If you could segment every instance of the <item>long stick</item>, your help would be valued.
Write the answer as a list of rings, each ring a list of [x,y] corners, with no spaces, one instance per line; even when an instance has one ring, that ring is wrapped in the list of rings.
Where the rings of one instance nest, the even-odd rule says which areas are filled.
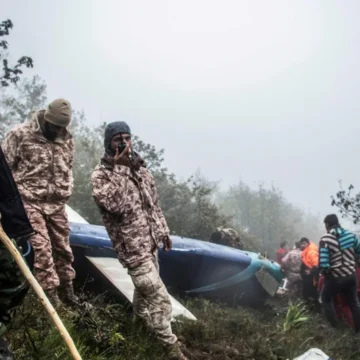
[[[68,332],[54,308],[46,296],[43,290],[31,272],[23,258],[15,246],[0,226],[0,241],[4,244],[11,254],[25,277],[27,279],[39,298],[55,324],[68,347],[72,355],[75,360],[82,360],[82,359],[73,341]]]

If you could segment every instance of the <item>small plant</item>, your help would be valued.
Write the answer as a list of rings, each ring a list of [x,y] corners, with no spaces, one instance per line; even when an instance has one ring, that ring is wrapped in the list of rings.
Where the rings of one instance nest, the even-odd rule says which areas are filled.
[[[298,327],[303,323],[308,321],[309,319],[308,313],[306,307],[304,303],[300,302],[293,304],[290,302],[283,326],[283,331],[286,332]]]

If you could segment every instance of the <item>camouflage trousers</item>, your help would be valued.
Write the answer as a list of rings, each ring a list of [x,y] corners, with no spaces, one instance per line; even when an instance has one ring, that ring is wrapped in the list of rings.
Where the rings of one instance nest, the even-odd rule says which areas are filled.
[[[164,345],[171,345],[177,342],[177,337],[173,334],[171,326],[172,310],[172,306],[169,294],[159,275],[159,268],[157,255],[151,262],[151,260],[135,268],[127,270],[131,277],[135,287],[133,302],[133,306],[135,315],[144,320],[148,328],[152,330],[159,341]]]
[[[10,313],[11,309],[21,304],[29,289],[29,285],[19,269],[15,261],[9,252],[1,242],[0,245],[0,337],[6,330],[6,324],[10,322],[11,318]]]
[[[72,265],[74,259],[71,247],[69,241],[70,230],[67,216],[65,211],[65,207],[60,211],[51,215],[45,215],[38,210],[26,204],[27,213],[32,226],[37,233],[29,239],[34,250],[34,275],[37,280],[43,289],[47,290],[55,288],[62,284],[71,283],[75,276],[75,272]]]

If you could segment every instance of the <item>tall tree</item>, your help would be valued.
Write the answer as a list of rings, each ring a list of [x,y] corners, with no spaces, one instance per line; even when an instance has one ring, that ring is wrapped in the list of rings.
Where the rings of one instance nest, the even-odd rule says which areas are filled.
[[[0,40],[0,60],[2,60],[2,73],[0,73],[0,82],[1,86],[6,87],[10,85],[10,83],[16,84],[20,79],[19,75],[23,73],[21,69],[24,66],[28,68],[33,67],[33,62],[31,58],[27,56],[23,56],[17,61],[15,65],[10,65],[9,63],[7,51],[8,47],[8,42],[5,40]],[[13,27],[11,20],[7,19],[7,20],[0,22],[0,37],[4,37],[9,35],[10,31]]]
[[[280,242],[286,240],[292,243],[298,240],[302,236],[306,236],[314,240],[318,239],[321,233],[319,219],[315,216],[305,213],[288,202],[283,196],[280,190],[274,187],[267,189],[261,184],[257,190],[253,190],[241,181],[238,185],[230,187],[229,190],[219,195],[218,199],[218,203],[222,212],[227,215],[232,216],[234,226],[240,230],[245,229],[251,234],[262,241],[262,250],[268,253],[269,257],[274,257],[277,248]]]
[[[10,91],[6,88],[0,88],[0,140],[4,137],[8,130],[18,123],[23,123],[32,111],[45,107],[47,96],[47,88],[45,82],[37,75],[36,75],[29,79],[25,78],[14,86]]]

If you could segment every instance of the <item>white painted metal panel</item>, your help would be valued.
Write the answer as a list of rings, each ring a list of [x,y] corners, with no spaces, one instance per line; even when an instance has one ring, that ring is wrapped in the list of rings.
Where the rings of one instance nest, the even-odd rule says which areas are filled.
[[[122,266],[116,258],[96,257],[88,257],[87,255],[88,260],[116,287],[127,299],[128,301],[132,303],[133,296],[134,290],[134,286],[130,276],[128,274],[126,269],[122,267]],[[191,320],[196,320],[196,317],[180,303],[174,298],[170,295],[173,311],[172,315],[174,320],[178,316],[183,316]]]
[[[89,224],[85,219],[69,206],[67,205],[64,207],[66,208],[66,212],[68,216],[69,222],[87,224]]]

